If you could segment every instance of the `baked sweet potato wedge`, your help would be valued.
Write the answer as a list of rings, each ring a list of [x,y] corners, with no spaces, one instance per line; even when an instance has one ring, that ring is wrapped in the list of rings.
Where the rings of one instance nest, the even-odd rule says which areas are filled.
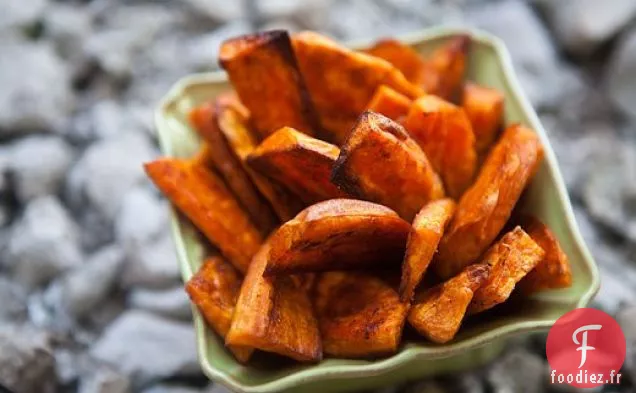
[[[402,274],[399,291],[401,300],[407,303],[411,301],[415,289],[423,277],[436,251],[440,240],[456,208],[456,203],[451,199],[445,198],[430,202],[423,207],[416,216],[413,222],[408,238],[406,250],[402,267]]]
[[[290,127],[283,127],[268,137],[248,156],[247,161],[252,168],[282,184],[301,198],[306,204],[310,204],[329,199],[346,197],[345,193],[336,187],[330,180],[330,175],[334,164],[340,153],[339,148],[327,142],[310,137]]]
[[[468,309],[468,314],[475,314],[491,308],[507,300],[518,282],[530,272],[543,259],[545,252],[521,227],[517,226],[511,231],[507,233],[487,251],[481,262],[490,266],[491,270],[487,280],[483,284],[475,293]]]
[[[212,171],[191,161],[169,158],[163,158],[144,164],[147,175],[162,192],[206,237],[213,244],[218,247],[221,251],[238,270],[245,272],[253,256],[258,250],[263,240],[259,232],[220,178]]]
[[[203,263],[200,269],[186,284],[185,288],[191,300],[198,308],[206,321],[216,333],[225,338],[230,328],[232,319],[242,282],[242,277],[232,265],[220,256],[210,256]],[[253,348],[245,347],[228,346],[228,348],[241,363],[246,363],[253,352]]]
[[[457,275],[447,281],[418,293],[408,315],[408,321],[421,335],[436,343],[443,344],[453,339],[459,330],[467,309],[473,298],[475,292],[488,278],[491,267],[487,264],[475,264],[469,266]]]
[[[378,57],[387,61],[400,70],[407,80],[414,84],[419,85],[423,79],[424,65],[424,59],[413,49],[409,46],[397,40],[388,38],[380,40],[364,52],[373,56]]]
[[[299,361],[312,362],[322,360],[322,345],[317,321],[306,289],[302,285],[302,280],[294,280],[292,276],[264,277],[263,272],[268,263],[269,246],[266,242],[253,259],[240,291],[231,326],[226,338],[226,344],[242,347],[252,347],[292,358]]]
[[[462,109],[434,95],[427,95],[414,100],[404,121],[404,125],[413,139],[418,143],[435,169],[442,178],[447,194],[457,200],[473,181],[477,167],[477,156],[475,146],[475,137],[470,123]]]
[[[434,264],[437,273],[444,279],[455,275],[467,265],[476,261],[502,230],[523,190],[529,182],[538,167],[543,155],[541,144],[536,134],[530,129],[521,125],[512,125],[506,129],[498,142],[489,153],[474,184],[461,197],[454,217],[440,244]]]
[[[382,115],[368,111],[363,113],[342,148],[333,170],[331,180],[348,194],[388,206],[394,210],[407,221],[411,221],[423,205],[432,200],[445,196],[441,180],[418,145],[399,124]]]
[[[399,264],[404,252],[410,225],[389,208],[369,202],[350,199],[333,199],[312,205],[301,212],[292,220],[284,224],[271,236],[268,264],[264,274],[271,275],[352,269],[381,265]]]
[[[568,258],[555,236],[549,228],[533,216],[524,215],[521,219],[521,226],[528,234],[545,252],[545,256],[532,271],[518,283],[518,289],[525,294],[530,294],[547,289],[557,289],[570,287],[572,283],[572,274]]]
[[[301,74],[300,73],[288,33],[281,30],[273,30],[264,32],[240,36],[225,41],[221,46],[219,54],[219,62],[226,71],[241,100],[250,111],[254,125],[261,139],[266,137],[283,126],[290,126],[310,135],[320,130],[319,120]]]
[[[344,141],[360,113],[364,110],[378,87],[383,84],[410,98],[414,98],[422,94],[421,89],[407,81],[400,71],[388,62],[379,58],[362,53],[352,51],[319,34],[312,32],[301,32],[292,37],[292,42],[299,66],[319,115],[323,127],[327,132],[324,137],[327,141],[339,144]]]
[[[329,272],[321,275],[317,282],[315,303],[323,345],[324,353],[333,356],[351,358],[364,358],[395,353],[399,345],[408,306],[400,302],[398,295],[391,287],[379,278],[361,272]]]
[[[502,93],[495,89],[486,87],[469,82],[464,85],[461,105],[465,112],[472,126],[476,141],[476,147],[479,154],[484,154],[491,147],[497,136],[503,121],[504,101],[504,97]]]
[[[260,229],[262,234],[266,236],[278,225],[278,219],[268,202],[263,198],[245,170],[241,162],[229,145],[225,137],[221,132],[218,126],[214,103],[210,102],[194,108],[189,115],[190,122],[204,140],[201,159],[212,164],[222,176],[228,186],[253,220],[254,224]]]
[[[247,163],[247,157],[256,149],[257,144],[249,127],[249,120],[246,109],[242,108],[236,100],[223,96],[216,100],[215,104],[219,129],[230,147],[238,158],[246,172],[262,195],[266,198],[280,219],[284,222],[294,217],[305,205],[287,189],[252,169]]]
[[[436,95],[452,102],[458,102],[460,98],[467,62],[467,55],[470,48],[471,40],[470,36],[466,35],[458,35],[436,50],[429,58],[425,59],[423,78],[421,85],[427,93]]]
[[[412,100],[400,93],[385,85],[381,85],[376,91],[373,96],[367,107],[367,110],[379,113],[395,121],[399,121],[408,113]]]

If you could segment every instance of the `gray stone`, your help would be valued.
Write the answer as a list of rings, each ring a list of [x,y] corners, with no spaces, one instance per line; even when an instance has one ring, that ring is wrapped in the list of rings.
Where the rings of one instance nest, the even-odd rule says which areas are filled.
[[[41,197],[29,202],[21,218],[12,228],[7,253],[8,267],[15,279],[28,287],[32,288],[45,283],[63,271],[79,265],[82,261],[82,255],[79,245],[79,238],[76,225],[69,216],[67,212],[55,197]]]
[[[121,374],[107,368],[101,368],[82,378],[79,385],[78,393],[127,393],[131,391],[129,378]]]
[[[18,321],[23,322],[27,316],[27,295],[25,288],[3,276],[0,276],[0,303],[0,325],[4,321]]]
[[[404,391],[406,393],[444,393],[448,391],[444,387],[434,380],[424,380],[426,381],[417,382],[413,384],[408,386]]]
[[[616,317],[617,322],[619,323],[625,336],[626,344],[626,355],[623,370],[627,371],[630,380],[634,380],[636,377],[636,307],[626,307],[619,311]]]
[[[169,204],[163,199],[159,197],[147,187],[136,187],[126,193],[116,217],[115,226],[116,239],[126,250],[131,251],[157,239],[166,232],[169,226],[168,216],[169,212]]]
[[[242,18],[244,9],[244,3],[240,1],[208,0],[186,0],[185,2],[191,9],[194,12],[198,15],[202,14],[214,21],[223,22],[227,22]]]
[[[198,366],[194,332],[191,323],[179,323],[140,311],[127,311],[111,324],[90,350],[91,355],[96,359],[108,363],[124,374],[131,376],[134,385],[139,385],[160,379],[182,375],[192,375],[198,371]]]
[[[231,393],[231,391],[222,385],[220,384],[212,384],[207,388],[206,393]]]
[[[124,252],[117,246],[113,245],[102,249],[97,252],[88,259],[86,263],[71,271],[60,281],[62,306],[73,318],[80,318],[90,312],[101,303],[111,292],[119,279],[120,272],[124,262]]]
[[[163,384],[159,384],[161,385],[156,385],[142,391],[142,393],[203,393],[206,391],[199,389],[189,387],[173,385]]]
[[[563,47],[572,53],[583,54],[589,54],[601,44],[605,42],[625,27],[636,14],[636,2],[629,0],[612,0],[601,2],[594,0],[561,1],[543,0],[534,0],[543,12],[552,30]]]
[[[502,357],[497,360],[487,371],[486,378],[496,392],[501,393],[540,393],[544,391],[544,387],[547,381],[549,367],[545,361],[536,355],[529,352],[523,348],[519,347],[511,350]]]
[[[22,0],[18,1],[12,1],[4,3],[0,15],[0,33],[30,27],[42,18],[49,2],[48,0]]]
[[[59,137],[49,136],[33,136],[21,139],[11,146],[10,160],[7,167],[15,188],[14,191],[19,201],[25,203],[36,197],[57,193],[68,169],[73,159],[73,149]]]
[[[636,27],[625,34],[612,55],[607,70],[605,78],[609,96],[616,105],[625,113],[631,117],[636,119],[636,108],[633,104],[636,100]]]
[[[84,41],[89,37],[92,32],[93,24],[93,17],[88,8],[76,5],[64,4],[58,4],[48,8],[44,22],[45,34],[52,39],[59,54],[66,59],[73,61],[75,66],[80,66],[83,60],[83,51]]]
[[[162,288],[171,287],[179,281],[180,274],[174,244],[170,235],[167,231],[156,240],[128,250],[127,255],[127,260],[122,279],[122,287],[129,288],[133,286],[141,286],[149,288]]]
[[[170,289],[164,290],[135,289],[129,294],[128,303],[130,307],[149,311],[167,317],[188,320],[191,318],[191,304],[189,299],[182,284],[178,286]]]
[[[46,334],[26,326],[0,324],[0,384],[14,392],[31,392],[54,393],[56,388],[55,361],[52,353],[50,337]]]
[[[147,180],[144,174],[142,164],[152,159],[155,154],[155,150],[146,136],[135,132],[114,138],[105,139],[89,146],[80,159],[71,170],[68,180],[68,196],[71,206],[78,211],[93,208],[99,214],[110,222],[114,220],[122,199],[128,190]]]
[[[94,311],[87,314],[86,316],[87,324],[93,332],[101,332],[121,315],[126,309],[125,297],[121,293],[117,293],[112,295],[103,302]]]
[[[3,88],[3,92],[0,96],[0,137],[26,131],[55,130],[60,130],[73,107],[73,98],[70,88],[70,75],[64,63],[58,58],[53,49],[47,42],[30,43],[4,39],[0,35],[0,84]],[[23,3],[20,1],[12,3]]]
[[[331,0],[311,0],[300,2],[289,0],[260,0],[258,3],[258,9],[261,16],[267,21],[265,26],[272,26],[272,21],[279,21],[278,26],[285,26],[284,21],[290,21],[287,23],[298,23],[305,29],[322,29],[327,20],[328,13],[334,2]]]
[[[246,20],[239,19],[225,24],[214,30],[208,33],[197,36],[187,41],[184,56],[188,63],[187,67],[192,70],[205,71],[218,68],[218,55],[221,44],[227,39],[236,36],[245,34],[250,32],[251,28],[249,24]]]

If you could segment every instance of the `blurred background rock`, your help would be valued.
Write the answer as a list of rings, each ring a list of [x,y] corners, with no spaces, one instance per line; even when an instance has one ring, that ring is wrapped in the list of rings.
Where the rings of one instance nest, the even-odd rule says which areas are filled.
[[[188,300],[182,289],[169,230],[166,204],[144,177],[140,164],[158,155],[152,123],[152,107],[177,79],[193,72],[217,69],[218,45],[227,37],[262,29],[316,29],[342,40],[366,39],[400,34],[438,24],[476,26],[502,37],[512,53],[518,75],[544,123],[552,141],[574,203],[577,219],[601,270],[603,286],[594,304],[619,318],[627,337],[628,351],[622,387],[605,387],[605,391],[634,391],[636,371],[636,151],[636,0],[448,0],[307,0],[192,0],[170,1],[96,0],[90,1],[4,0],[0,9],[0,384],[16,392],[147,393],[227,392],[223,387],[209,384],[198,369]],[[483,369],[381,390],[385,392],[513,392],[574,391],[569,388],[548,385],[543,336],[514,341],[502,357]]]

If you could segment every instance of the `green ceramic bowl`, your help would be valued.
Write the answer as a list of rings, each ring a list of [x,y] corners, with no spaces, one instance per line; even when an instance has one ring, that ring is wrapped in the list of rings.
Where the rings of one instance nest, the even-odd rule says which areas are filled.
[[[481,364],[497,356],[509,336],[547,330],[561,315],[574,308],[587,306],[599,287],[599,277],[597,268],[577,228],[566,189],[546,133],[520,87],[514,73],[509,54],[501,41],[493,36],[477,31],[437,28],[402,38],[421,53],[429,53],[455,34],[468,33],[474,37],[467,78],[484,85],[494,87],[505,93],[505,123],[521,122],[537,131],[545,148],[545,160],[523,199],[524,209],[536,215],[554,231],[571,262],[574,280],[571,288],[543,293],[510,307],[501,306],[495,311],[467,323],[453,341],[444,345],[435,345],[416,338],[407,338],[398,353],[388,358],[367,361],[361,360],[326,359],[315,365],[301,365],[266,359],[245,366],[237,363],[224,347],[223,341],[207,327],[198,311],[193,309],[200,363],[203,371],[208,377],[235,391],[253,393],[286,391],[319,392],[354,390],[379,386],[434,374],[449,373]],[[186,115],[192,107],[215,96],[229,87],[225,74],[219,72],[189,76],[180,81],[166,96],[156,111],[156,122],[162,151],[167,156],[190,157],[196,150],[200,141],[188,124]],[[173,232],[183,279],[188,280],[201,264],[204,249],[190,223],[173,213]]]

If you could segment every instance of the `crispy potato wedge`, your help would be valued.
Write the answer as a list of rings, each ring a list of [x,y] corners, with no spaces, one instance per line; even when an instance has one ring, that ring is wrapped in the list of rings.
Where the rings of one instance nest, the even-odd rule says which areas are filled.
[[[507,300],[518,282],[530,272],[543,259],[545,252],[521,227],[517,226],[511,231],[507,233],[487,251],[481,262],[490,266],[491,270],[487,280],[475,293],[467,312],[471,315],[487,310]]]
[[[317,282],[315,303],[323,345],[324,353],[337,357],[362,358],[395,353],[399,345],[408,307],[406,304],[401,303],[395,290],[379,278],[359,272],[329,272],[321,275]]]
[[[411,106],[404,122],[405,127],[413,139],[418,143],[437,172],[441,175],[447,194],[457,200],[473,181],[477,167],[477,156],[475,146],[475,137],[470,122],[461,108],[433,95],[427,95],[415,100]]]
[[[385,205],[395,210],[403,218],[410,222],[423,205],[432,200],[445,196],[441,180],[432,167],[423,151],[407,133],[402,126],[382,115],[372,112],[364,112],[342,148],[332,173],[332,182],[351,195]]]
[[[504,97],[502,93],[495,89],[478,85],[474,83],[469,82],[464,85],[461,105],[465,112],[472,126],[476,141],[476,146],[478,153],[482,154],[486,152],[496,139],[503,120],[504,102]]]
[[[400,70],[407,80],[414,84],[419,85],[423,79],[422,74],[425,70],[424,60],[417,52],[407,45],[397,40],[391,38],[379,40],[370,48],[363,52],[378,57],[387,61]]]
[[[359,52],[355,52],[339,45],[330,39],[314,32],[302,32],[291,38],[300,69],[318,112],[323,127],[327,132],[324,137],[327,141],[339,144],[345,140],[355,120],[366,107],[378,87],[383,84],[410,98],[415,98],[423,93],[420,88],[408,82],[398,69],[385,60]],[[337,121],[329,120],[335,116]]]
[[[222,176],[228,186],[245,209],[261,232],[266,236],[278,225],[278,219],[268,202],[262,197],[245,170],[239,159],[231,148],[218,126],[214,103],[205,103],[191,110],[189,115],[190,121],[205,142],[201,152],[203,160],[212,164]]]
[[[423,277],[435,253],[444,231],[456,209],[456,203],[451,199],[446,198],[430,202],[423,207],[416,216],[412,224],[407,243],[406,252],[402,267],[402,276],[399,291],[401,300],[408,303],[412,300],[413,294],[415,289]]]
[[[247,161],[254,169],[284,185],[302,199],[306,204],[310,204],[329,199],[346,197],[345,193],[336,187],[330,180],[331,171],[340,152],[339,148],[329,143],[308,136],[290,127],[283,127],[268,137],[248,156]]]
[[[215,173],[208,169],[191,161],[169,158],[163,158],[144,164],[147,175],[162,192],[206,237],[213,244],[227,257],[234,266],[242,272],[245,272],[253,256],[258,250],[263,240],[259,232],[222,181]]]
[[[572,274],[568,258],[560,246],[558,241],[550,229],[533,216],[524,215],[521,220],[521,226],[528,234],[545,252],[545,256],[532,271],[518,283],[518,287],[521,292],[525,294],[530,294],[547,289],[557,289],[570,287],[572,283]]]
[[[200,165],[207,168],[214,170],[216,169],[211,148],[207,142],[203,142],[200,147],[198,151],[192,160],[196,165]]]
[[[249,127],[249,119],[246,115],[247,111],[242,109],[235,100],[225,97],[220,97],[216,102],[216,110],[219,129],[225,138],[228,144],[240,161],[243,167],[257,188],[268,201],[280,219],[284,222],[294,217],[305,205],[288,190],[252,169],[247,163],[248,156],[256,149],[257,145]]]
[[[460,35],[455,37],[434,52],[430,58],[426,59],[421,85],[427,93],[436,95],[452,102],[458,102],[460,98],[462,85],[464,80],[467,61],[467,55],[470,48],[471,40],[470,36],[466,35]]]
[[[350,199],[333,199],[312,205],[301,212],[292,220],[284,224],[271,236],[268,264],[264,274],[271,275],[351,269],[396,263],[403,257],[410,225],[389,208],[369,202]]]
[[[192,302],[197,306],[204,318],[216,333],[225,338],[230,328],[235,307],[241,286],[242,278],[229,262],[220,256],[211,256],[206,259],[200,269],[186,284],[185,288]],[[228,346],[228,348],[241,363],[246,363],[253,352],[253,348],[245,347]]]
[[[467,309],[473,298],[475,292],[487,279],[491,269],[490,265],[481,263],[469,266],[457,275],[447,281],[425,290],[416,295],[416,299],[409,312],[408,321],[421,335],[436,343],[443,344],[453,339],[459,330]]]
[[[241,100],[250,111],[254,125],[261,139],[266,137],[283,126],[290,126],[310,135],[320,130],[319,120],[301,74],[300,73],[288,33],[280,29],[241,36],[226,40],[221,46],[219,54],[219,62],[226,71]]]
[[[488,155],[474,184],[464,194],[459,201],[456,213],[440,244],[434,263],[435,270],[444,279],[456,274],[469,264],[474,262],[488,247],[503,228],[523,190],[534,174],[543,156],[541,144],[536,134],[529,128],[519,125],[512,125],[505,130],[501,138]]]
[[[292,276],[264,277],[263,272],[268,263],[269,247],[267,241],[253,259],[240,291],[231,326],[226,338],[226,344],[242,347],[252,347],[286,356],[302,362],[314,362],[322,359],[322,345],[317,321],[306,289],[302,285],[302,280],[294,280]]]
[[[381,85],[376,91],[373,96],[367,107],[368,110],[379,113],[393,120],[398,121],[405,116],[406,116],[409,110],[412,100],[400,93],[385,85]]]

